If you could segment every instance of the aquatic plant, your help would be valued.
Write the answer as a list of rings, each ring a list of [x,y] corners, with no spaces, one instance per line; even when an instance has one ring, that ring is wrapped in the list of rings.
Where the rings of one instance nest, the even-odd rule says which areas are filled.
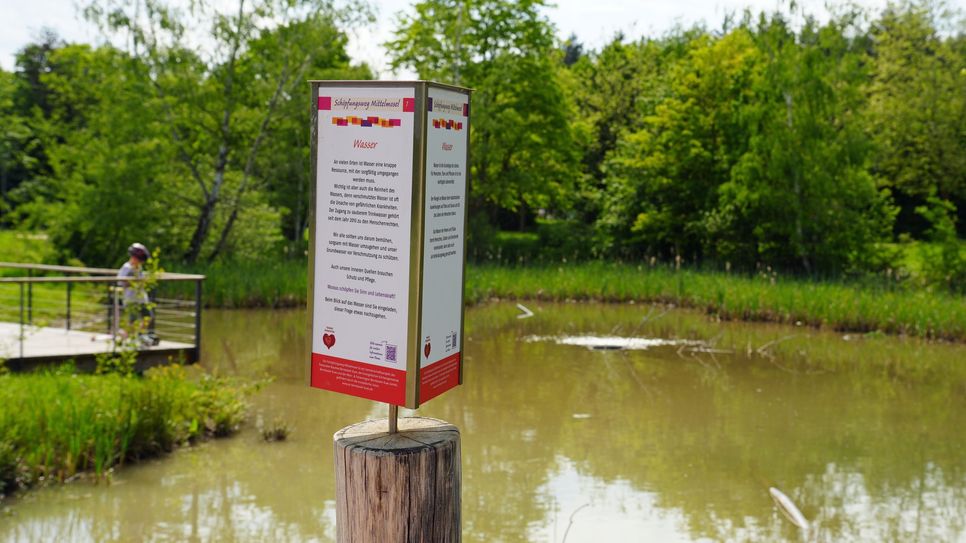
[[[271,423],[267,424],[262,428],[261,433],[263,440],[267,442],[284,441],[286,440],[291,432],[291,429],[287,422],[279,417],[275,417]]]
[[[8,374],[0,377],[0,405],[18,407],[0,411],[0,484],[6,490],[46,481],[63,481],[84,472],[92,472],[98,479],[107,475],[112,467],[129,461],[165,453],[178,446],[208,437],[228,435],[238,429],[247,414],[247,396],[256,388],[256,384],[206,376],[191,379],[180,365],[152,369],[143,377],[117,374],[79,375],[68,369],[32,374]]]

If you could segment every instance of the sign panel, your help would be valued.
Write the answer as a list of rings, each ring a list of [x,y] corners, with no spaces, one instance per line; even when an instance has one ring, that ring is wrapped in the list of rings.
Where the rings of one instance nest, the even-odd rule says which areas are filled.
[[[424,197],[424,230],[421,328],[423,340],[419,387],[421,400],[426,401],[459,384],[462,342],[464,238],[469,121],[469,95],[430,86],[426,103],[427,121]]]
[[[310,313],[311,357],[308,375],[310,386],[413,408],[461,383],[465,209],[468,175],[469,91],[423,82],[359,82],[313,82],[317,113],[313,141],[315,179],[310,267]]]
[[[320,88],[318,99],[315,218],[315,232],[312,238],[315,254],[311,386],[399,405],[404,404],[406,386],[410,234],[411,228],[415,94],[413,88],[346,88]]]

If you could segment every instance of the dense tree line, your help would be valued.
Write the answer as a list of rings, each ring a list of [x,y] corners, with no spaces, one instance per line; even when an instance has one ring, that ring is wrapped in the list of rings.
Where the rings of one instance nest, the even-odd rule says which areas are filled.
[[[113,262],[135,238],[163,248],[167,255],[190,263],[227,257],[253,258],[303,246],[309,183],[307,125],[309,94],[306,78],[371,79],[369,68],[351,64],[345,49],[347,38],[341,28],[369,16],[365,6],[352,5],[337,9],[326,0],[239,0],[236,10],[221,12],[200,1],[180,10],[156,0],[134,0],[124,3],[94,1],[84,8],[84,16],[100,27],[110,44],[97,47],[63,43],[51,34],[19,52],[15,73],[0,73],[0,113],[4,118],[2,166],[4,224],[48,233],[65,254],[89,263]]]
[[[883,269],[896,264],[896,240],[929,240],[926,271],[947,284],[966,280],[960,241],[966,231],[966,34],[961,14],[932,3],[897,3],[875,13],[848,8],[822,21],[799,11],[728,16],[719,29],[680,28],[658,37],[629,38],[620,34],[598,50],[587,50],[574,38],[557,41],[543,0],[422,0],[398,18],[399,26],[386,48],[395,67],[412,69],[422,77],[474,88],[471,217],[473,254],[502,249],[500,231],[529,232],[536,251],[554,257],[678,260],[747,269],[766,266],[808,274],[835,274]],[[83,11],[115,45],[73,45],[47,35],[20,51],[14,73],[0,73],[0,173],[4,225],[46,231],[67,254],[95,263],[111,257],[130,239],[146,239],[187,262],[304,253],[308,190],[308,78],[369,78],[372,72],[347,58],[345,28],[369,16],[364,4],[336,7],[322,0],[239,2],[237,11],[221,13],[198,3],[193,12],[178,12],[159,0],[136,0],[123,4],[94,2]],[[198,31],[209,34],[202,51],[189,38]]]

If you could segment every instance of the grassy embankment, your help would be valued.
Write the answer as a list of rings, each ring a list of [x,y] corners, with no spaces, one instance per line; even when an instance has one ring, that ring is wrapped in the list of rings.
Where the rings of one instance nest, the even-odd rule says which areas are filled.
[[[8,374],[0,376],[0,439],[0,494],[46,481],[63,481],[84,473],[92,473],[98,478],[106,476],[112,467],[130,461],[165,453],[178,446],[209,437],[229,435],[239,428],[247,410],[246,397],[255,385],[235,383],[206,376],[191,380],[180,366],[153,369],[144,377],[117,375],[80,375],[64,370],[32,374]]]
[[[472,265],[467,268],[466,294],[468,303],[478,303],[493,298],[555,301],[570,300],[616,302],[657,302],[697,308],[724,319],[794,323],[845,331],[865,332],[874,331],[935,339],[966,341],[966,298],[942,292],[915,288],[883,279],[861,283],[804,280],[771,274],[747,275],[687,270],[677,271],[669,267],[596,262],[555,266],[531,266],[521,267]],[[304,304],[306,265],[299,261],[284,261],[276,263],[218,267],[199,271],[209,275],[205,287],[207,305],[218,307],[285,306]]]
[[[774,274],[743,275],[619,264],[590,263],[563,267],[510,268],[498,267],[469,267],[467,275],[467,298],[473,302],[493,298],[556,300],[595,300],[609,302],[637,301],[670,303],[702,309],[723,319],[796,323],[837,330],[863,332],[876,331],[936,339],[966,341],[966,299],[945,293],[902,287],[885,281],[862,284],[783,278]]]
[[[845,331],[878,331],[919,337],[966,341],[966,298],[941,291],[918,288],[913,280],[900,283],[883,278],[863,283],[850,283],[838,281],[815,281],[765,274],[753,276],[631,264],[591,262],[579,264],[514,266],[494,265],[470,265],[467,271],[467,301],[477,303],[492,298],[555,300],[594,300],[612,302],[660,302],[698,308],[724,319],[800,323]],[[204,288],[206,305],[210,307],[283,307],[304,305],[306,296],[306,263],[296,260],[281,260],[274,262],[235,263],[188,267],[170,264],[171,271],[203,273],[207,275]],[[25,245],[20,252],[39,252],[41,248]],[[905,250],[906,260],[914,260],[918,252]],[[915,265],[904,264],[914,271]]]
[[[155,456],[200,439],[229,435],[239,428],[247,411],[246,397],[258,384],[231,381],[204,375],[189,378],[187,369],[173,366],[151,370],[143,377],[116,374],[96,375],[77,375],[67,366],[50,371],[30,374],[4,374],[0,359],[0,496],[10,491],[49,481],[64,481],[79,475],[93,474],[98,479],[107,476],[112,467],[142,458]],[[0,261],[42,263],[56,263],[55,251],[45,237],[14,232],[0,232]],[[33,291],[33,323],[44,325],[48,319],[63,318],[64,285],[35,285]],[[0,318],[16,322],[19,317],[19,285],[6,285],[0,292]],[[75,317],[84,310],[98,310],[96,288],[78,284],[73,292]],[[223,277],[239,280],[237,276],[215,273],[210,282],[219,285]],[[4,269],[0,275],[13,276],[24,275],[23,270]],[[260,296],[284,297],[259,290]],[[260,284],[246,278],[241,284]],[[274,281],[274,277],[264,276],[263,281]]]

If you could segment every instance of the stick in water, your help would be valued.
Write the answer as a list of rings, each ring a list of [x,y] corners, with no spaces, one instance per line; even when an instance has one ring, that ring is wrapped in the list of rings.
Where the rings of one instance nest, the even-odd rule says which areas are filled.
[[[802,530],[808,530],[808,521],[790,498],[775,487],[769,487],[769,493],[778,506],[779,509],[787,519]]]

